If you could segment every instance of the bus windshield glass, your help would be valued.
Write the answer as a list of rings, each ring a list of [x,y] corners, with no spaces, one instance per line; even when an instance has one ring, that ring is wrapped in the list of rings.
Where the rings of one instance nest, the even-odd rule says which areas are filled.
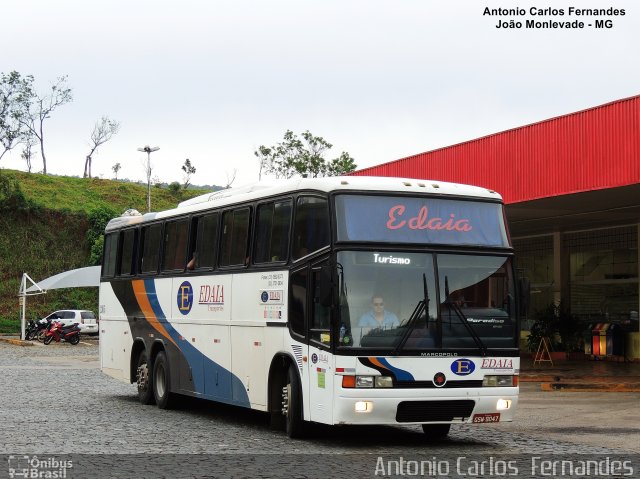
[[[509,247],[505,226],[502,205],[498,203],[422,197],[403,197],[341,194],[336,196],[337,238],[338,242],[352,242],[357,241],[399,243],[468,245],[494,247]]]
[[[449,350],[472,350],[507,349],[516,347],[516,323],[511,258],[501,256],[361,251],[343,251],[338,254],[338,267],[340,307],[339,325],[340,347],[376,349],[419,354],[426,351]]]

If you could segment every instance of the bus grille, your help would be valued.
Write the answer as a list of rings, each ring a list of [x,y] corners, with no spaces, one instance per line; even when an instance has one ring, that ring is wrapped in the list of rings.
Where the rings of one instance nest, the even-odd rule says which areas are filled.
[[[438,401],[403,401],[398,405],[396,417],[396,422],[420,422],[443,421],[452,421],[456,419],[460,420],[468,418],[472,413],[475,403],[473,400],[442,400]]]

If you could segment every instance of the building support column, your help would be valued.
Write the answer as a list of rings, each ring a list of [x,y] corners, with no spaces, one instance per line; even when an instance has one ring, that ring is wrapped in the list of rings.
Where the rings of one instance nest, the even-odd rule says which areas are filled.
[[[564,262],[562,258],[562,236],[560,232],[554,232],[553,235],[553,300],[554,304],[559,305],[561,300],[565,298],[565,290],[566,286],[564,284]]]

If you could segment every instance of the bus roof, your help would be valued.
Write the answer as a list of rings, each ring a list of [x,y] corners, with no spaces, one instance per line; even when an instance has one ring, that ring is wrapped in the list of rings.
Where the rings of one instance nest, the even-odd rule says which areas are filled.
[[[278,195],[302,191],[319,191],[323,192],[344,191],[405,193],[425,194],[448,197],[468,197],[501,201],[501,197],[497,192],[481,187],[437,181],[390,177],[346,176],[310,178],[297,178],[285,180],[268,180],[247,185],[204,194],[182,202],[174,209],[164,211],[141,214],[127,210],[124,215],[113,219],[107,225],[107,231],[158,219],[187,214],[216,207],[221,207]]]

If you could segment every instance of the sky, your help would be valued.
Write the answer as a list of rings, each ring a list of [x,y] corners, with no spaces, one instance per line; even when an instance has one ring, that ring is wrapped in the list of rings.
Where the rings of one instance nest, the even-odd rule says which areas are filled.
[[[44,127],[48,173],[81,176],[93,125],[102,115],[121,122],[120,132],[94,154],[92,175],[112,179],[112,165],[121,163],[120,178],[144,180],[143,154],[136,150],[147,145],[161,148],[151,156],[154,177],[164,182],[183,181],[181,167],[187,157],[197,169],[191,183],[225,185],[236,170],[235,187],[258,180],[259,164],[253,153],[260,145],[276,145],[288,129],[298,133],[308,130],[334,144],[326,158],[334,158],[347,150],[360,169],[640,94],[640,3],[635,0],[540,0],[522,1],[434,0],[179,0],[2,0],[0,73],[14,70],[33,75],[41,93],[60,75],[66,75],[75,100],[53,112]],[[498,19],[524,21],[534,16],[483,16],[484,8],[556,8],[565,10],[565,16],[536,17],[540,20],[591,22],[594,18],[567,16],[569,7],[625,9],[625,16],[614,16],[611,29],[497,29]],[[27,170],[18,147],[0,161],[0,168]],[[38,155],[33,159],[33,171],[43,169]]]

